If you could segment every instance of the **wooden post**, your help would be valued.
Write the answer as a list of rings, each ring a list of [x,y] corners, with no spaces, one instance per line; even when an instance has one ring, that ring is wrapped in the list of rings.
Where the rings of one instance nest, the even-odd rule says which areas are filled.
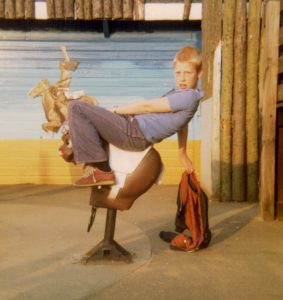
[[[183,16],[183,20],[189,20],[190,13],[191,7],[191,0],[184,0],[184,7]]]
[[[144,10],[145,0],[134,0],[134,20],[144,20],[144,16],[145,12]]]
[[[210,97],[208,90],[207,92],[208,80],[208,55],[207,55],[209,47],[209,29],[208,24],[209,4],[209,0],[203,0],[202,7],[202,14],[201,29],[202,37],[202,54],[203,62],[202,60],[203,66],[202,87],[202,88],[205,93],[205,99]]]
[[[64,15],[65,19],[74,19],[74,0],[64,0]]]
[[[93,19],[102,19],[103,17],[103,5],[102,0],[92,0],[92,6],[93,10],[92,8]]]
[[[212,98],[212,117],[211,156],[211,171],[213,175],[211,179],[211,186],[212,198],[216,200],[220,200],[220,128],[219,130],[220,116],[220,97],[219,90],[221,83],[220,77],[221,71],[221,50],[220,46],[222,27],[222,0],[203,0],[202,19],[202,46],[203,68],[202,87],[205,92],[205,100]]]
[[[262,94],[262,145],[260,161],[260,207],[261,215],[264,220],[273,220],[275,213],[275,145],[276,113],[277,91],[278,58],[280,15],[280,1],[271,0],[266,1],[265,10],[265,16],[263,21],[264,31],[264,45],[263,52],[264,76],[262,86],[263,89]]]
[[[5,3],[5,18],[8,19],[15,19],[16,14],[15,11],[15,1],[13,0],[6,0]]]
[[[234,48],[234,75],[233,98],[233,126],[232,147],[232,200],[237,201],[246,201],[245,154],[245,137],[246,139],[245,130],[245,119],[246,81],[246,21],[247,17],[246,4],[246,0],[236,0],[235,25]]]
[[[76,19],[80,20],[84,19],[84,0],[75,0],[75,7],[76,15]]]
[[[34,0],[25,0],[25,18],[28,19],[34,19],[35,15],[35,5]]]
[[[24,0],[16,0],[16,18],[19,19],[24,19],[25,17],[25,9]]]
[[[213,65],[214,53],[216,48],[218,44],[221,39],[221,35],[222,5],[222,0],[204,0],[203,3],[202,28],[202,45],[203,67],[203,88],[205,91],[205,99],[212,97],[213,73]]]
[[[47,18],[50,19],[54,19],[55,17],[55,11],[54,0],[46,0],[47,14]]]
[[[91,20],[92,18],[92,0],[84,0],[84,20]]]
[[[235,0],[224,0],[223,32],[222,64],[222,79],[221,102],[221,201],[230,201],[232,198],[232,179],[231,150],[232,150],[231,143],[231,116],[232,108],[233,86],[233,52],[234,30],[235,6]]]
[[[215,51],[214,57],[213,80],[212,110],[212,114],[211,147],[211,170],[212,178],[211,178],[212,196],[213,200],[220,200],[220,139],[220,110],[221,104],[220,106],[221,100],[221,43],[220,41]]]
[[[112,17],[112,1],[110,0],[104,0],[103,2],[104,18],[105,19],[111,19]]]
[[[63,19],[64,17],[64,4],[63,0],[54,0],[55,2],[54,1],[55,5],[55,15],[56,19]]]
[[[112,19],[119,19],[123,18],[123,1],[121,0],[112,0]]]
[[[133,0],[123,0],[123,18],[126,19],[132,19],[133,17]]]
[[[5,17],[5,0],[0,0],[0,19],[4,19]]]
[[[247,194],[247,201],[258,201],[258,185],[259,177],[258,160],[259,156],[258,151],[258,121],[259,99],[258,91],[259,53],[260,29],[261,8],[262,2],[261,0],[250,0],[249,5],[248,25],[247,48],[247,81],[248,85],[246,97],[246,155],[247,159],[246,164],[247,172],[246,170]]]

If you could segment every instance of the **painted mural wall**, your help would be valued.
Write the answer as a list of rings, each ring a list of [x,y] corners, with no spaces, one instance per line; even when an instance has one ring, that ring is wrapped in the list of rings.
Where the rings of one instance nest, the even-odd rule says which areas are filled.
[[[0,111],[0,143],[1,159],[0,184],[15,183],[69,183],[77,173],[77,167],[67,165],[58,157],[57,148],[60,143],[60,134],[51,135],[41,130],[41,124],[46,121],[40,99],[32,100],[27,95],[28,91],[41,79],[48,79],[52,84],[58,80],[60,75],[58,66],[60,61],[65,59],[59,47],[66,46],[70,58],[80,62],[78,69],[74,72],[70,87],[71,91],[83,90],[87,94],[97,98],[101,106],[109,107],[142,99],[158,98],[174,86],[171,64],[176,51],[184,45],[191,44],[200,47],[200,31],[187,32],[131,33],[121,33],[113,34],[109,39],[105,39],[101,34],[68,32],[48,33],[35,32],[27,34],[23,33],[12,33],[13,38],[0,41],[0,84],[1,88]],[[163,153],[163,161],[167,166],[163,183],[177,183],[181,172],[177,154],[176,135],[169,140],[156,146]],[[200,113],[199,110],[190,125],[190,139],[189,150],[197,168],[199,164]],[[12,176],[17,168],[17,163],[23,166],[16,176]]]

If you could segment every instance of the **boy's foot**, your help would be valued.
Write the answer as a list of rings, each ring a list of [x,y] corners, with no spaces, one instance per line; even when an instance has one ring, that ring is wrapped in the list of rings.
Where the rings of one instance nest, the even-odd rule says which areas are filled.
[[[96,186],[105,185],[114,185],[116,181],[115,176],[113,171],[109,172],[105,172],[97,168],[92,168],[94,167],[87,166],[82,177],[75,181],[74,185],[78,187]]]

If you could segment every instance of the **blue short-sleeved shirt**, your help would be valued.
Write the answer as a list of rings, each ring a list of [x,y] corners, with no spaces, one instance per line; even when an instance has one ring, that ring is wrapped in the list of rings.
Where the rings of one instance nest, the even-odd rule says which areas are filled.
[[[194,115],[197,110],[199,104],[199,100],[203,97],[203,92],[191,89],[181,90],[176,89],[172,89],[162,97],[167,97],[170,106],[172,111],[167,113],[152,113],[137,115],[135,117],[137,121],[142,132],[147,140],[152,143],[157,143],[166,138],[174,134],[180,130],[192,119]]]

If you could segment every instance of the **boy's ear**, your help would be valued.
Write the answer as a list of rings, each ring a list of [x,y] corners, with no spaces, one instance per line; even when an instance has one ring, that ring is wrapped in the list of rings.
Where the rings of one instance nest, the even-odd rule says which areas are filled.
[[[202,69],[200,71],[199,69],[198,75],[199,80],[203,75],[203,69]]]

